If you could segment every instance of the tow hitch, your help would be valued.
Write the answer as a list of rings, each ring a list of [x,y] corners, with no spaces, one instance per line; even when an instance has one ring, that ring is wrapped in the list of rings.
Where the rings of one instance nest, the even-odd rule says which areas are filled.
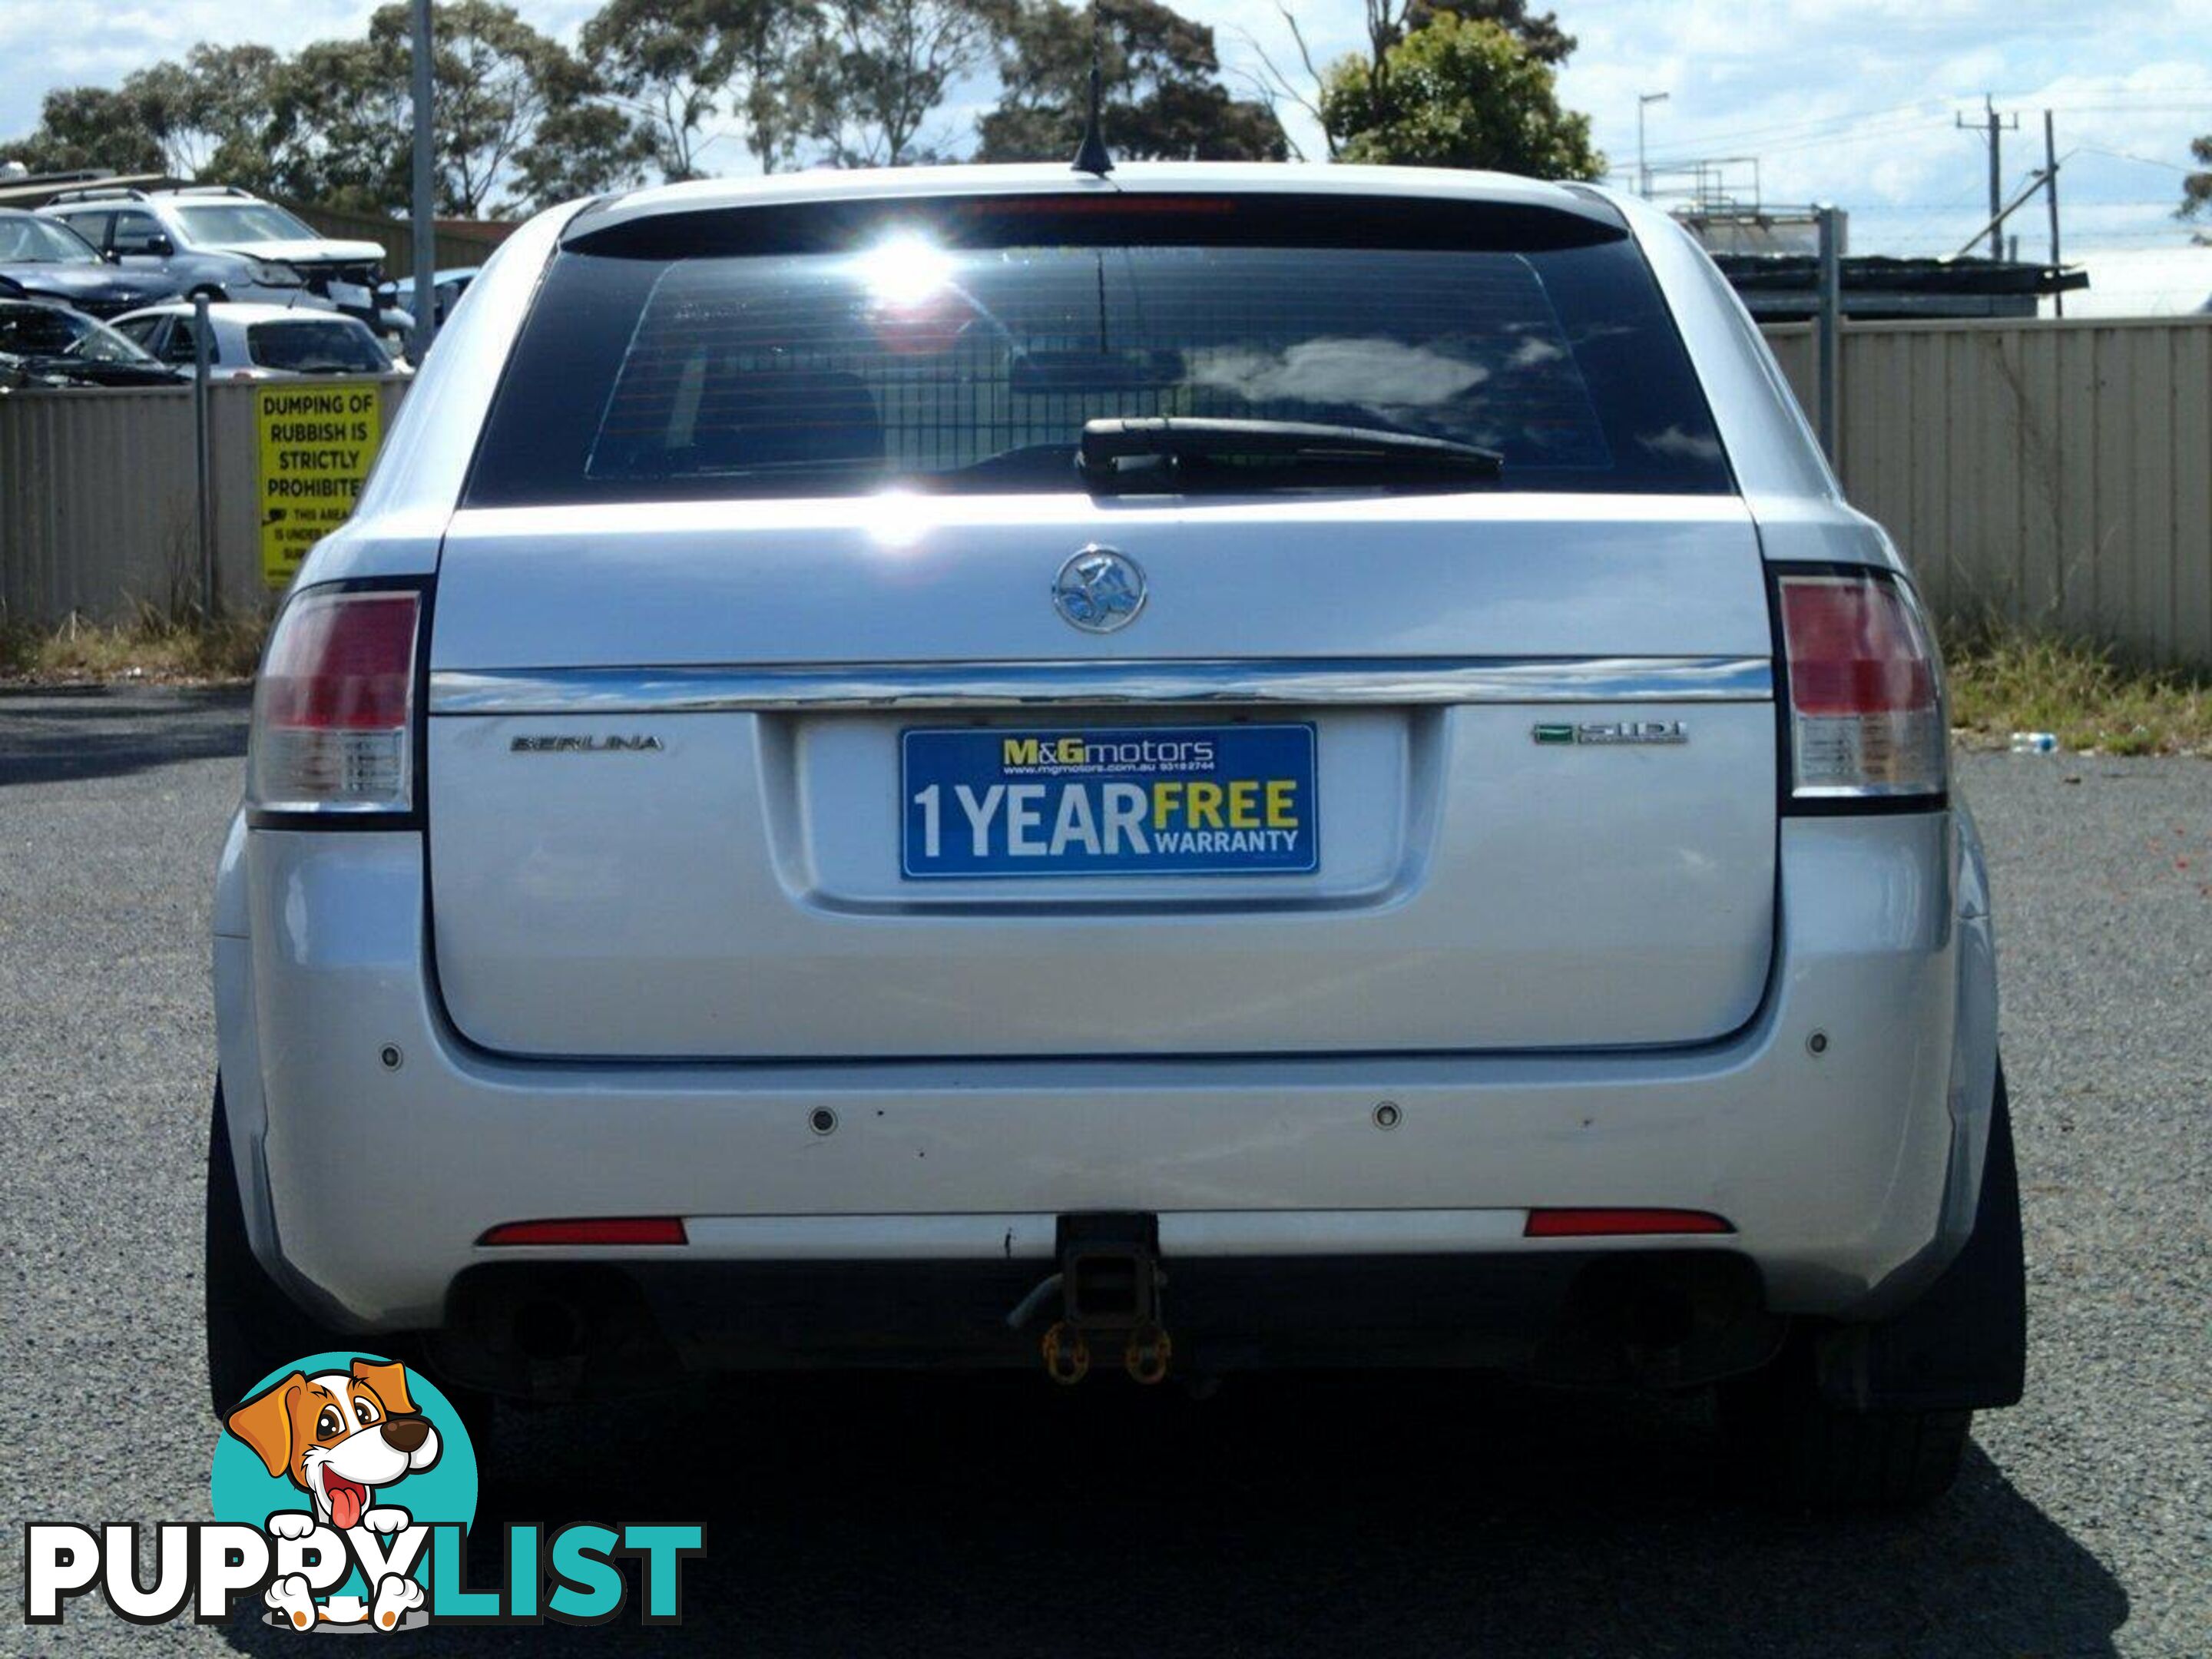
[[[1157,1218],[1148,1214],[1109,1213],[1063,1216],[1058,1224],[1059,1272],[1036,1287],[1009,1316],[1008,1323],[1018,1329],[1042,1303],[1057,1291],[1062,1315],[1045,1333],[1040,1347],[1047,1372],[1054,1381],[1068,1386],[1082,1381],[1090,1370],[1091,1340],[1122,1344],[1124,1369],[1133,1382],[1150,1386],[1164,1379],[1172,1357],[1172,1342],[1162,1322],[1160,1292],[1166,1280],[1158,1263]]]

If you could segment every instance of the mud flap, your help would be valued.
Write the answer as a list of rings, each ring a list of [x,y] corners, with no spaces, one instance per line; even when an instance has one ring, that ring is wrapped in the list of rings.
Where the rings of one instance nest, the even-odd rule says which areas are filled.
[[[1832,1328],[1818,1336],[1814,1351],[1821,1395],[1831,1405],[1863,1411],[1971,1409],[2014,1405],[2024,1391],[2026,1336],[2025,1271],[2018,1181],[2005,1080],[2000,1066],[1996,1084],[1981,1188],[1972,1233],[1954,1260],[1920,1297],[1888,1321]]]

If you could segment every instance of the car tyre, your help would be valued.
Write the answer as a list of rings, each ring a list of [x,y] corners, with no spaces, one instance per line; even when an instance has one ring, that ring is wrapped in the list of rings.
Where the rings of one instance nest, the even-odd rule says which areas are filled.
[[[1912,1509],[1930,1502],[1949,1491],[1960,1471],[1973,1415],[1971,1410],[1856,1410],[1823,1400],[1812,1366],[1810,1345],[1794,1342],[1767,1370],[1723,1388],[1720,1414],[1738,1484],[1753,1498],[1779,1508],[1827,1510]]]

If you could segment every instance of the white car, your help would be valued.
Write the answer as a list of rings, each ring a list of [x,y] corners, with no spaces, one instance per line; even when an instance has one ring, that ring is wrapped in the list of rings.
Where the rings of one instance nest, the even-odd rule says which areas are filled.
[[[414,1345],[455,1386],[540,1395],[649,1385],[698,1367],[961,1364],[1199,1380],[1268,1364],[1480,1366],[1590,1388],[1718,1389],[1747,1465],[1793,1499],[1906,1503],[1949,1483],[1974,1410],[2019,1396],[2025,1336],[2017,1185],[1997,1056],[1991,926],[1980,848],[1950,775],[1941,668],[1908,571],[1881,528],[1847,506],[1760,337],[1708,258],[1668,216],[1620,192],[1462,172],[1183,164],[810,173],[654,188],[542,214],[504,244],[422,369],[351,520],[309,557],[276,624],[255,696],[247,793],[222,860],[214,920],[221,1079],[210,1156],[210,1344],[219,1406],[270,1367],[333,1342]]]
[[[256,380],[330,374],[362,375],[404,372],[373,331],[358,319],[325,310],[227,302],[208,307],[211,374],[226,380]],[[189,370],[196,368],[197,331],[194,306],[176,301],[125,313],[112,325],[161,361]]]
[[[393,290],[382,271],[384,248],[377,242],[325,238],[285,209],[232,185],[194,185],[148,191],[125,186],[93,185],[62,191],[37,211],[67,224],[125,270],[159,272],[185,295],[244,302],[305,303],[335,308],[380,325]]]

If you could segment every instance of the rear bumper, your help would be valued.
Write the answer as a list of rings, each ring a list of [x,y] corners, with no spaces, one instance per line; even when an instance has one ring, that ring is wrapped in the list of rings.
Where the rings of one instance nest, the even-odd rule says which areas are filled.
[[[1757,1017],[1728,1040],[1693,1049],[1578,1054],[715,1066],[515,1063],[475,1052],[444,1021],[428,972],[422,845],[413,835],[235,831],[217,904],[216,985],[222,1061],[250,1234],[265,1265],[328,1319],[362,1332],[440,1326],[456,1281],[471,1268],[559,1261],[560,1251],[480,1248],[485,1230],[519,1218],[625,1215],[684,1216],[692,1243],[595,1254],[655,1271],[703,1266],[998,1263],[1010,1280],[1048,1271],[1054,1216],[1097,1209],[1158,1213],[1164,1261],[1439,1260],[1517,1263],[1613,1249],[1631,1255],[1653,1243],[1521,1239],[1530,1206],[1659,1206],[1717,1212],[1736,1233],[1686,1244],[1748,1261],[1772,1311],[1870,1318],[1911,1295],[1955,1249],[1972,1218],[1994,1060],[1994,994],[1978,868],[1952,813],[1786,822],[1774,977]],[[1377,1127],[1382,1102],[1398,1106],[1395,1127]]]

